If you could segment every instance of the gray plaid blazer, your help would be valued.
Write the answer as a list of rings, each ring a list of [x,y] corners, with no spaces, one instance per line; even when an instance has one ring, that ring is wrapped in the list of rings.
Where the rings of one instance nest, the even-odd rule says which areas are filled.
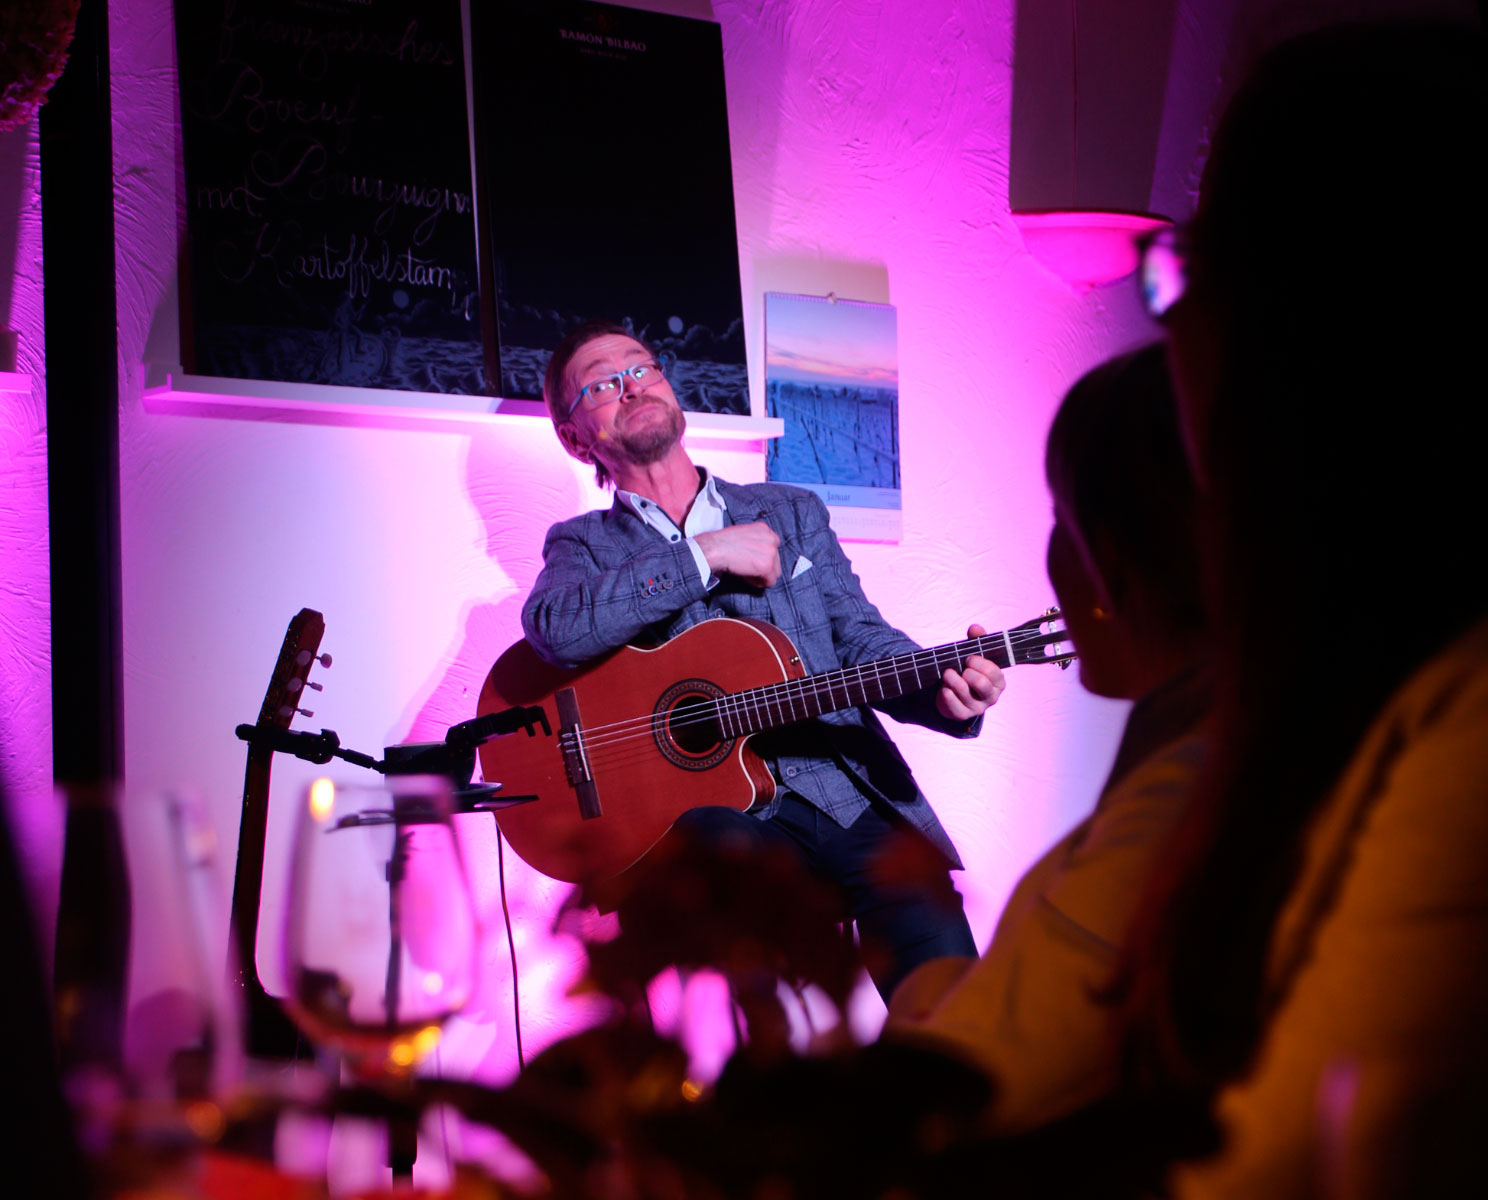
[[[552,526],[545,539],[543,568],[522,610],[525,637],[545,660],[565,668],[576,666],[628,643],[659,644],[710,617],[724,615],[768,620],[791,638],[811,674],[918,650],[919,646],[887,623],[867,598],[829,523],[825,504],[812,492],[779,484],[734,485],[716,480],[731,523],[767,522],[781,538],[782,576],[774,586],[760,590],[728,575],[710,592],[704,585],[687,543],[662,538],[618,498],[609,510],[592,511]],[[847,709],[754,737],[750,746],[770,763],[778,781],[846,827],[877,798],[923,834],[955,868],[963,864],[904,760],[870,708]],[[966,738],[980,733],[980,722],[949,722],[936,711],[933,689],[876,706],[895,718]],[[763,819],[778,807],[778,799],[750,811]]]

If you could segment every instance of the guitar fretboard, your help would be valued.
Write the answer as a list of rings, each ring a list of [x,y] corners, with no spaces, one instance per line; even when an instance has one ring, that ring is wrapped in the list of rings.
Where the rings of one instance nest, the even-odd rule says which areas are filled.
[[[979,655],[1003,667],[1039,659],[1040,649],[1064,638],[1064,634],[1022,629],[1009,632],[1000,632],[907,653],[898,656],[730,694],[715,700],[719,728],[725,737],[744,736],[856,706],[890,700],[937,685],[946,669],[961,671],[969,658]]]

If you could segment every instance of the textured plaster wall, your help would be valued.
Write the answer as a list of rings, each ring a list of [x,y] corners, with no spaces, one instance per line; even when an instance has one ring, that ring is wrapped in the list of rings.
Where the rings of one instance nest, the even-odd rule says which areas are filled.
[[[27,125],[0,134],[0,326],[18,334],[18,367],[10,383],[0,379],[0,791],[4,794],[17,852],[35,900],[44,945],[50,945],[60,870],[61,817],[52,792],[49,585],[42,270],[37,124],[35,117]]]
[[[1075,376],[1110,353],[1153,336],[1128,285],[1078,298],[1027,255],[1007,213],[1014,5],[933,2],[914,6],[813,2],[776,6],[715,4],[724,32],[744,285],[748,306],[765,290],[829,292],[898,306],[905,491],[905,537],[899,546],[853,545],[851,553],[867,588],[887,614],[921,640],[945,640],[976,618],[995,628],[1028,618],[1051,598],[1041,564],[1049,507],[1042,479],[1042,439],[1055,402]],[[1024,669],[1011,672],[1008,692],[977,744],[956,745],[914,728],[895,732],[969,863],[962,885],[979,939],[985,941],[1006,890],[1027,862],[1088,803],[1106,762],[1118,710],[1085,697],[1072,674]],[[751,352],[761,348],[758,322],[751,329]]]
[[[519,634],[518,613],[550,522],[604,501],[543,424],[474,433],[427,433],[155,415],[141,408],[140,362],[171,357],[175,336],[177,127],[170,8],[166,0],[118,0],[111,6],[122,378],[120,422],[127,787],[125,814],[136,897],[132,995],[142,1013],[189,977],[188,947],[170,866],[166,803],[173,794],[197,798],[219,837],[221,894],[230,887],[243,756],[232,727],[255,716],[286,621],[302,605],[324,612],[335,663],[301,728],[335,728],[344,744],[374,753],[396,741],[430,738],[471,714],[488,663]],[[1007,211],[1013,0],[927,0],[912,5],[820,0],[714,4],[723,29],[748,342],[756,407],[761,406],[762,292],[787,290],[889,302],[898,306],[905,514],[902,544],[848,546],[868,591],[891,619],[925,642],[959,637],[972,619],[997,629],[1030,617],[1052,600],[1042,567],[1049,512],[1041,468],[1044,431],[1062,391],[1089,365],[1154,335],[1127,284],[1077,297],[1026,255]],[[1073,673],[1021,667],[979,741],[958,744],[912,728],[894,731],[969,864],[960,882],[978,941],[986,943],[1005,893],[1028,862],[1087,809],[1108,763],[1124,709],[1086,697]],[[563,890],[507,856],[507,886],[521,965],[524,1031],[528,1053],[584,1020],[582,1005],[563,996],[578,962],[575,946],[549,929]],[[441,1050],[444,1070],[502,1080],[514,1070],[509,969],[496,892],[494,838],[478,820],[468,829],[480,902],[491,929],[479,999]],[[261,955],[275,984],[279,897],[292,807],[314,768],[288,761],[275,766]],[[737,481],[762,477],[763,453],[699,444],[697,457]],[[866,1032],[876,1027],[882,1008],[868,991],[855,1018]],[[658,994],[663,1021],[678,999]],[[683,166],[664,185],[687,187]]]

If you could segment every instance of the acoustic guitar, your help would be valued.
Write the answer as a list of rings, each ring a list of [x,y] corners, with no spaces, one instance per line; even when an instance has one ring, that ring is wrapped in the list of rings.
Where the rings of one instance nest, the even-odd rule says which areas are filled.
[[[309,1058],[312,1053],[278,1003],[264,988],[257,971],[256,948],[267,830],[269,787],[273,750],[266,742],[250,742],[247,757],[231,912],[230,944],[235,952],[230,976],[244,1006],[244,1048],[251,1057],[276,1059]],[[255,725],[267,729],[287,730],[296,714],[314,715],[300,707],[307,689],[320,690],[308,677],[314,663],[330,666],[330,656],[317,653],[326,626],[321,613],[305,607],[289,622]]]
[[[765,762],[747,746],[751,735],[847,708],[892,699],[938,685],[944,669],[963,669],[967,659],[978,654],[1005,668],[1018,663],[1068,663],[1074,655],[1057,647],[1068,639],[1054,609],[1009,630],[808,676],[790,637],[772,625],[751,619],[723,618],[702,622],[655,649],[624,647],[575,670],[562,670],[543,661],[525,640],[503,652],[485,681],[477,707],[480,716],[515,705],[541,707],[549,733],[511,734],[488,741],[479,749],[483,775],[508,793],[531,794],[536,800],[496,811],[496,821],[515,852],[537,871],[556,879],[589,884],[617,874],[642,858],[684,811],[712,804],[743,810],[774,797],[775,783]]]

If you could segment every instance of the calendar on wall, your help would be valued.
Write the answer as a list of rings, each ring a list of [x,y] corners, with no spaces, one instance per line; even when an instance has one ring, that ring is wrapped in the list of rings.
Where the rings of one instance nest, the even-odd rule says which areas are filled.
[[[769,444],[765,470],[769,480],[805,487],[819,495],[829,508],[833,527],[840,538],[869,541],[898,541],[902,535],[902,520],[898,408],[897,312],[895,306],[818,296],[765,293],[765,371],[767,416],[783,419],[784,435]]]

